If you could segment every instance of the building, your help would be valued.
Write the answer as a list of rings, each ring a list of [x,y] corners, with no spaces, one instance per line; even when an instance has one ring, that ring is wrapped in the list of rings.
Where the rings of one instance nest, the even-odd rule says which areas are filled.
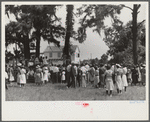
[[[63,64],[64,61],[62,56],[63,54],[63,50],[64,46],[56,47],[58,46],[47,46],[47,47],[43,53],[46,58],[47,56],[47,58],[49,62],[49,63],[58,64]],[[71,57],[71,61],[73,61],[77,64],[81,63],[80,62],[80,51],[78,46],[76,45],[72,45],[74,46],[71,46],[72,53]]]

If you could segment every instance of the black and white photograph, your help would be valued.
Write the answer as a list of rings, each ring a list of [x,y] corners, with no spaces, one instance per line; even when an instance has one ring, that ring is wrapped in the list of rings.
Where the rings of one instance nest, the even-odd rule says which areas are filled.
[[[1,87],[2,89],[2,118],[5,120],[61,120],[142,120],[148,120],[148,110],[149,102],[148,93],[149,87],[148,78],[149,62],[148,64],[149,48],[149,6],[149,2],[118,2],[83,2],[60,2],[62,1],[55,2],[46,1],[48,2],[37,1],[27,2],[19,1],[2,2],[1,17],[2,48],[1,58],[2,76],[3,78]],[[15,108],[17,112],[13,112]]]

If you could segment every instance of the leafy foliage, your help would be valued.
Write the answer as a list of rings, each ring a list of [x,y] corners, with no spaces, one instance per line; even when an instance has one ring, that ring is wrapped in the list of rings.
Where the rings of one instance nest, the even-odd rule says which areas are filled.
[[[77,15],[82,16],[83,16],[81,20],[80,18],[80,25],[81,25],[78,30],[78,39],[81,44],[84,40],[85,42],[86,37],[87,37],[86,33],[86,29],[89,28],[94,28],[93,31],[96,31],[100,36],[101,34],[101,30],[105,28],[104,24],[104,20],[108,17],[111,17],[114,22],[118,21],[116,14],[120,14],[121,8],[122,10],[122,5],[117,5],[119,6],[113,5],[83,5],[82,7],[78,8],[78,10]]]
[[[132,30],[132,24],[133,23],[129,22],[124,26],[121,24],[116,23],[111,27],[105,29],[105,36],[104,40],[109,48],[108,52],[107,52],[110,56],[114,56],[113,57],[110,61],[111,62],[118,63],[129,64],[133,65],[133,46],[132,37],[133,39]],[[144,61],[145,59],[145,27],[144,23],[138,23],[138,38],[137,36],[138,44],[138,53],[137,51],[138,57],[138,62],[140,63]]]

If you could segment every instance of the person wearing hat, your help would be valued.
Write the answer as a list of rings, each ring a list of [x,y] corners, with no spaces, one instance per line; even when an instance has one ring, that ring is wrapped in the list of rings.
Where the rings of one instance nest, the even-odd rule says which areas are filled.
[[[76,80],[77,72],[77,68],[74,62],[72,60],[72,64],[70,74],[72,81],[71,85],[72,85],[73,88],[76,88]]]
[[[8,69],[8,73],[9,81],[10,85],[12,85],[12,83],[15,79],[14,78],[14,73],[13,66],[12,63]]]
[[[145,81],[146,77],[146,71],[145,66],[147,65],[143,64],[141,70],[140,69],[141,75],[141,82],[143,86],[144,84],[146,80]]]
[[[122,79],[124,89],[125,93],[128,85],[126,74],[127,74],[127,68],[124,64],[123,66],[123,70]]]
[[[106,68],[105,68],[103,63],[100,64],[99,73],[100,81],[100,85],[104,88],[105,85],[104,74],[106,70]]]
[[[25,73],[26,75],[26,70],[22,64],[20,63],[18,63],[18,73],[17,77],[18,75],[17,82],[20,86],[21,87],[25,85],[26,83],[26,77]]]
[[[99,80],[99,71],[98,66],[95,66],[95,72],[94,85],[95,88],[98,88]]]
[[[112,92],[114,88],[113,79],[112,80],[113,71],[111,70],[111,66],[109,64],[106,66],[106,70],[104,74],[105,78],[106,86],[106,95],[110,95],[111,98],[112,96]]]
[[[42,85],[43,81],[43,75],[42,70],[38,64],[36,67],[35,75],[34,73],[35,81],[36,85]]]
[[[94,83],[95,75],[95,69],[93,64],[89,70],[89,80],[91,83],[92,85]]]
[[[134,84],[135,86],[138,81],[138,74],[139,76],[138,71],[135,65],[134,68],[130,71],[132,71],[132,81],[131,85],[133,85]]]
[[[81,66],[81,75],[82,73],[81,78],[82,76],[81,81],[82,87],[86,87],[86,74],[87,70],[84,65],[83,63]]]
[[[117,67],[115,80],[116,82],[117,92],[120,94],[122,94],[123,87],[122,78],[121,77],[123,73],[120,65],[118,64],[116,64],[116,68]]]

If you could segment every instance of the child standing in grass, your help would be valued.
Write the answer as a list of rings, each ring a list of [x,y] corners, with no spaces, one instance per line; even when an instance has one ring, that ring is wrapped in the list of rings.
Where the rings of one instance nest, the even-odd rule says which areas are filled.
[[[63,69],[61,77],[61,83],[65,83],[65,69]]]

